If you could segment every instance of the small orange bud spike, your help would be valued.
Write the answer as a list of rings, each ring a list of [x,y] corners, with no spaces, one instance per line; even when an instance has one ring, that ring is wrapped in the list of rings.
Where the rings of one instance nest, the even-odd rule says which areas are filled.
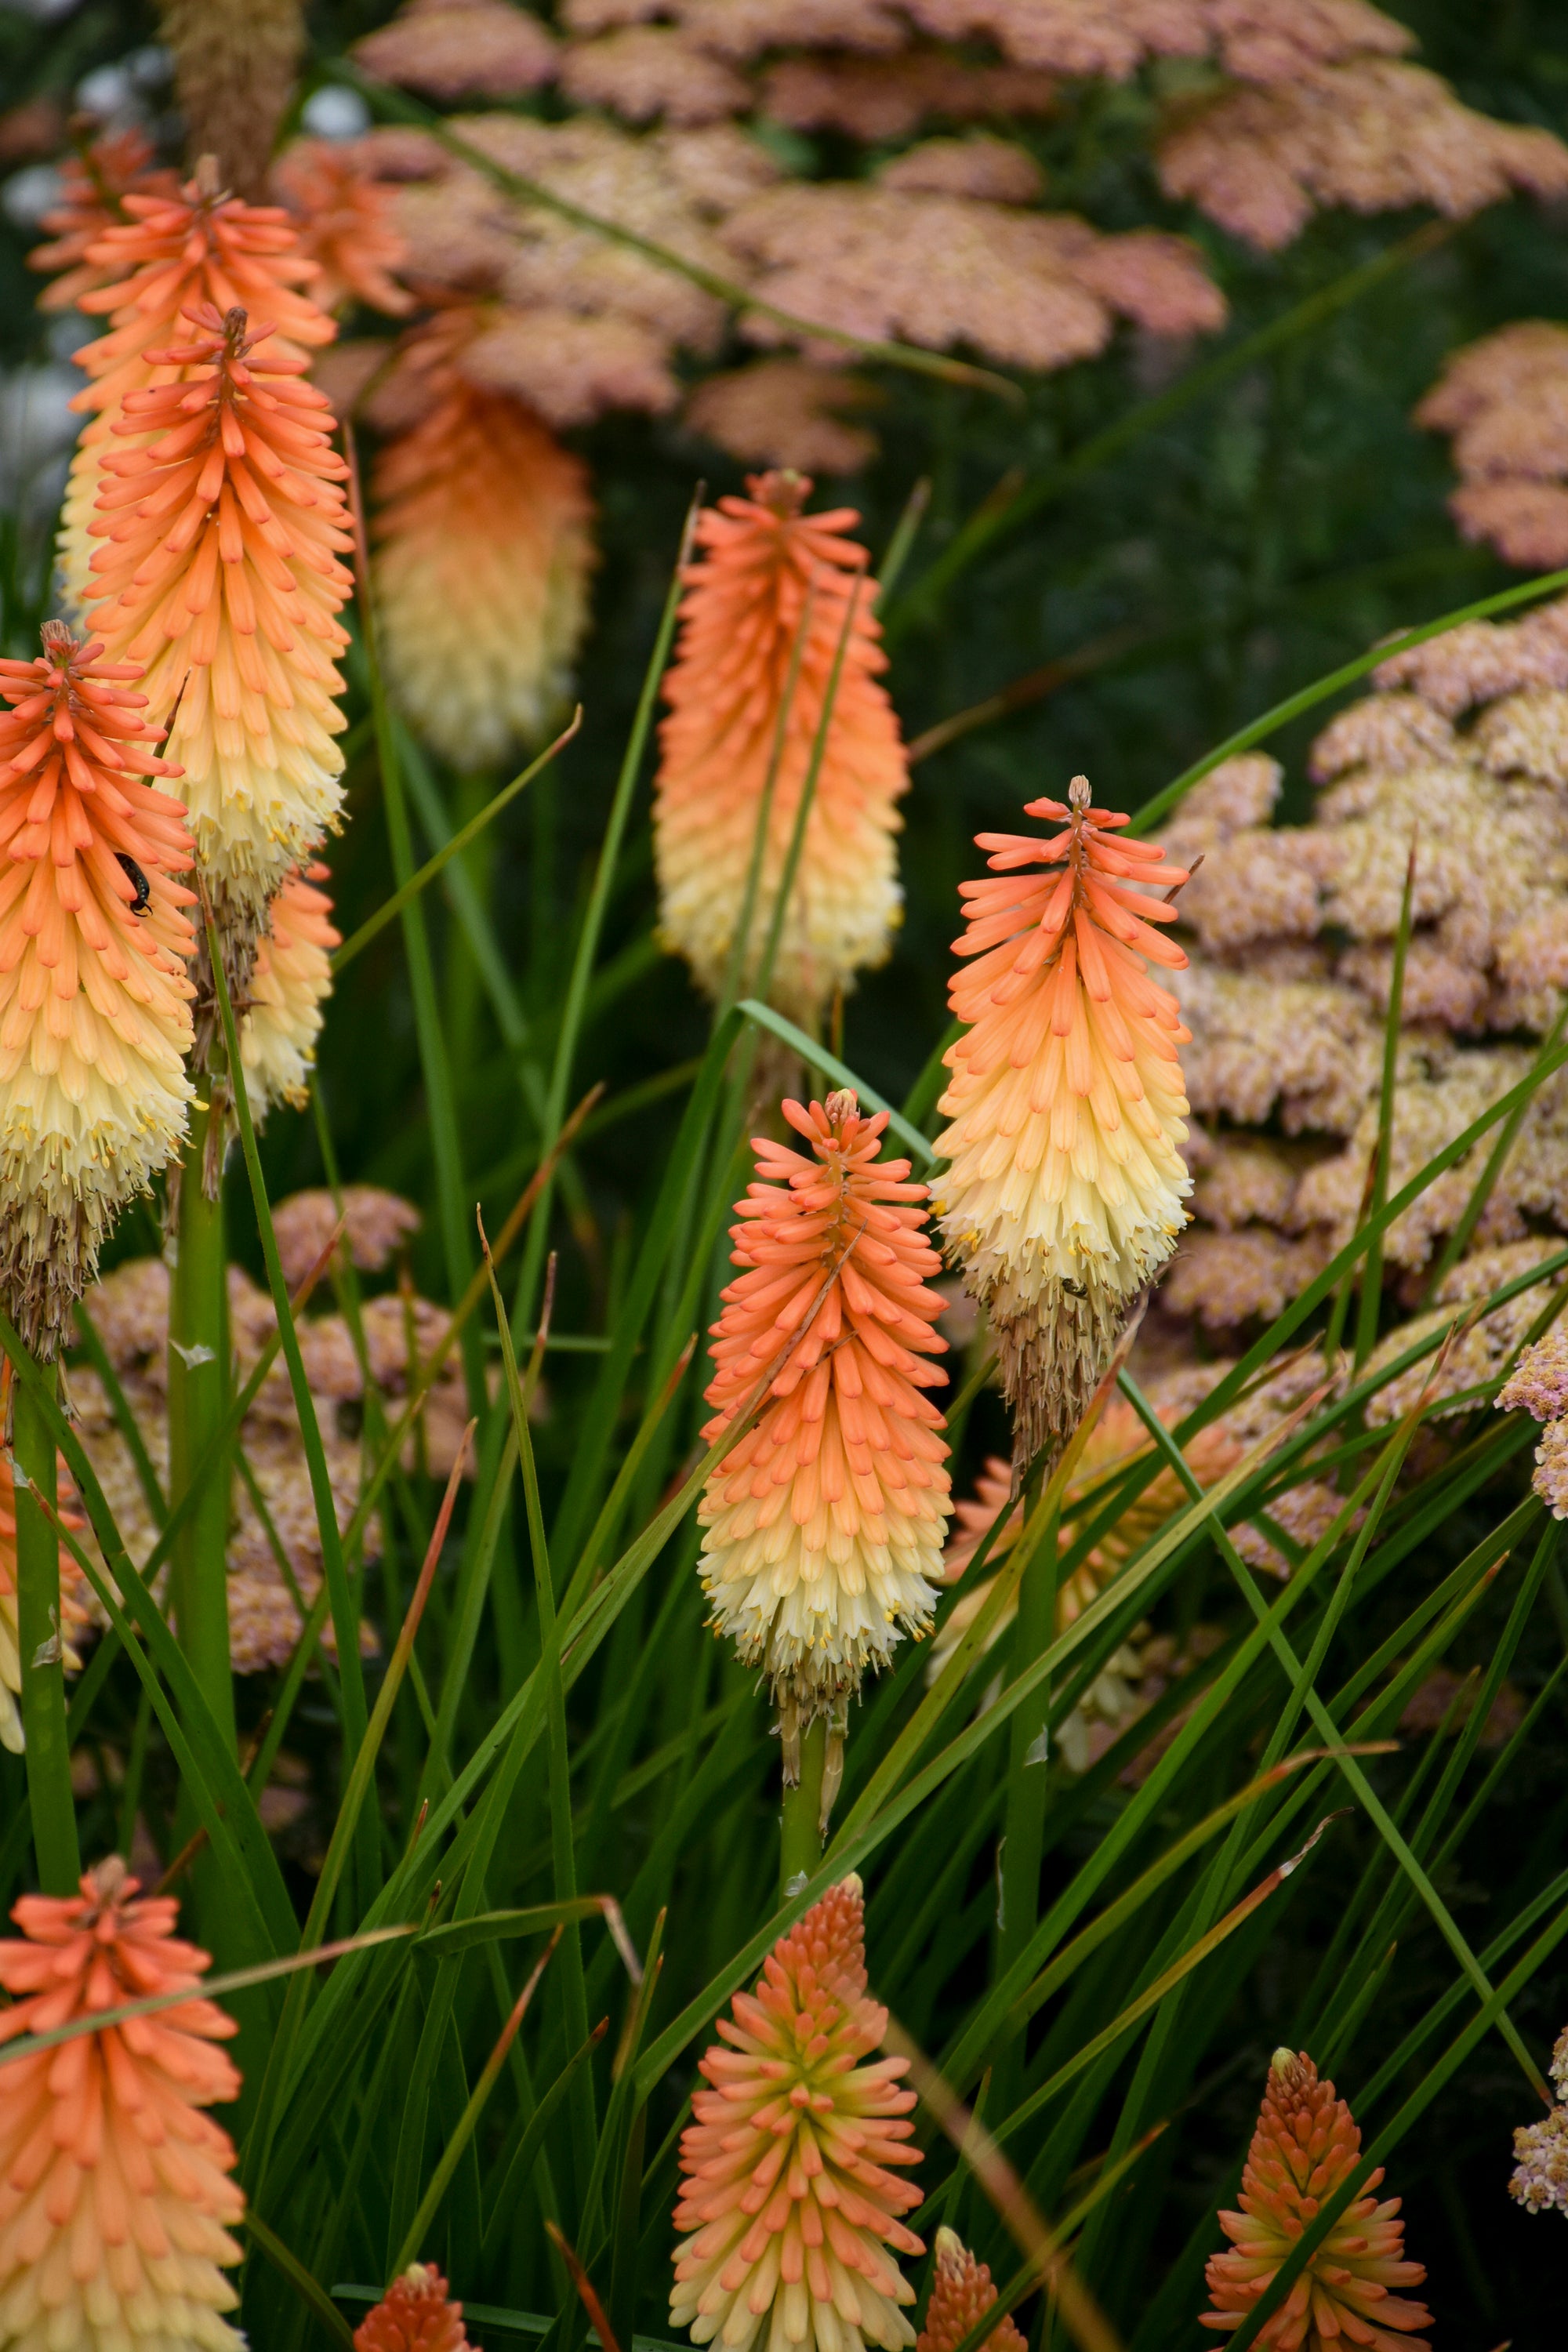
[[[468,2352],[469,2341],[463,2323],[461,2304],[448,2300],[447,2282],[433,2265],[416,2263],[407,2267],[353,2333],[354,2352]]]
[[[914,2341],[904,2310],[915,2298],[888,2249],[919,2256],[924,2246],[899,2218],[921,2203],[921,2192],[886,2168],[916,2164],[921,2153],[910,2146],[914,2093],[898,2086],[907,2060],[872,2057],[887,2029],[887,2011],[867,1995],[862,1885],[852,1875],[835,1886],[773,1947],[753,1994],[738,1992],[718,2028],[723,2044],[710,2047],[698,2068],[710,2088],[696,2092],[679,2154],[683,2182],[674,2224],[685,2234],[676,2252],[670,2324],[732,2352],[773,2341],[806,2352],[837,2352],[858,2342],[894,2352]]]
[[[956,2347],[998,2300],[989,2266],[977,2261],[952,2229],[942,2226],[934,2240],[935,2266],[925,2325],[916,2341],[916,2352],[956,2352]],[[979,2352],[1026,2352],[1026,2339],[1010,2316],[1005,2314],[983,2342]]]
[[[1357,2165],[1362,2133],[1331,2082],[1321,2082],[1310,2056],[1277,2050],[1242,2179],[1239,2212],[1221,2211],[1219,2222],[1233,2249],[1210,2257],[1206,2275],[1214,2308],[1202,2315],[1202,2325],[1224,2332],[1235,2331],[1250,2313],[1310,2222]],[[1432,2324],[1426,2306],[1401,2299],[1393,2290],[1420,2284],[1425,2267],[1404,2258],[1398,2199],[1379,2201],[1373,2193],[1384,2179],[1381,2168],[1369,2176],[1366,2193],[1348,2207],[1257,2338],[1270,2352],[1345,2352],[1345,2347],[1367,2347],[1367,2352],[1417,2352],[1410,2338]]]

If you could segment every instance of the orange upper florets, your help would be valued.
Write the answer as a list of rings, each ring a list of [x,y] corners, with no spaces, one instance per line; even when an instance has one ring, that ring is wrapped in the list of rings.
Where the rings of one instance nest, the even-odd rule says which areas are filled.
[[[953,2352],[998,2298],[989,2266],[977,2261],[952,2229],[939,2229],[935,2241],[935,2265],[925,2324],[916,2341],[915,2352]],[[982,2339],[981,2352],[1026,2352],[1026,2339],[1009,2315],[1003,2315],[988,2336]]]
[[[1276,2051],[1243,2176],[1239,2212],[1221,2211],[1219,2221],[1233,2249],[1210,2257],[1206,2274],[1214,2308],[1202,2315],[1203,2325],[1226,2333],[1237,2328],[1251,2311],[1303,2231],[1360,2161],[1361,2132],[1331,2082],[1322,2082],[1308,2055]],[[1432,2324],[1426,2308],[1391,2291],[1422,2283],[1425,2268],[1403,2258],[1404,2228],[1397,2198],[1379,2201],[1373,2194],[1384,2177],[1380,2168],[1368,2176],[1365,2193],[1348,2206],[1259,2334],[1258,2342],[1271,2352],[1341,2352],[1345,2344],[1379,2352],[1416,2352],[1409,2337]]]
[[[447,2282],[433,2265],[415,2263],[398,2277],[353,2335],[355,2352],[466,2352],[469,2341],[463,2324],[461,2303],[448,2301]]]
[[[332,310],[351,296],[388,315],[402,315],[413,307],[412,298],[391,276],[406,256],[406,241],[393,222],[391,191],[372,175],[356,143],[302,140],[290,146],[273,166],[272,182],[296,220],[302,252],[321,272],[311,291],[323,309]]]
[[[39,308],[51,310],[71,307],[88,294],[123,277],[132,266],[129,261],[89,263],[88,251],[109,228],[124,223],[124,198],[132,192],[166,197],[178,195],[178,176],[173,170],[153,168],[153,146],[140,130],[133,128],[100,136],[61,163],[59,200],[42,216],[41,226],[49,232],[49,240],[27,254],[28,267],[51,275],[53,281],[37,296]]]

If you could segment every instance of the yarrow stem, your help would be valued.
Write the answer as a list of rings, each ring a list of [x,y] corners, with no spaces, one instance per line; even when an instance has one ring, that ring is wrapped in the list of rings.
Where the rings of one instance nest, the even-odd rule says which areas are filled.
[[[56,1442],[37,1399],[27,1385],[17,1383],[13,1399],[17,1572],[17,1629],[28,1799],[40,1886],[46,1894],[68,1894],[77,1886],[79,1864],[66,1721],[58,1538],[51,1516],[57,1495]]]

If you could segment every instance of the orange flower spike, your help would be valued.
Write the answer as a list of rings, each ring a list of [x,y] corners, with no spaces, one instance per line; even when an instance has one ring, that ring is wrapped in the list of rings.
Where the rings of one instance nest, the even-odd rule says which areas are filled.
[[[417,730],[461,772],[492,765],[542,739],[567,702],[573,665],[585,623],[587,585],[595,559],[590,530],[593,510],[585,468],[519,400],[468,382],[458,362],[484,321],[479,306],[462,306],[439,314],[408,341],[400,367],[421,408],[415,423],[383,445],[374,470],[374,577],[385,667],[392,692]]]
[[[862,1885],[853,1874],[831,1888],[773,1948],[753,1993],[737,1992],[699,2070],[710,2088],[695,2092],[679,2156],[683,2184],[674,2220],[679,2232],[669,2317],[700,2346],[717,2341],[726,2352],[745,2352],[763,2340],[777,2352],[841,2352],[860,2343],[892,2352],[915,2341],[904,2310],[915,2298],[889,2251],[919,2256],[924,2246],[900,2218],[921,2203],[921,2192],[888,2168],[917,2164],[921,2151],[910,2146],[914,2093],[898,2086],[908,2061],[872,2058],[887,2029],[887,2011],[867,1995]]]
[[[86,594],[93,545],[90,531],[101,458],[128,392],[168,380],[175,371],[154,361],[152,353],[181,337],[187,308],[206,302],[221,313],[237,306],[247,310],[256,332],[277,330],[277,355],[304,357],[336,336],[336,323],[303,289],[317,275],[286,212],[224,194],[205,158],[195,177],[172,193],[150,185],[120,198],[124,222],[109,227],[87,247],[84,260],[110,281],[77,298],[84,312],[110,315],[110,330],[77,354],[89,381],[73,404],[90,417],[77,446],[66,493],[58,556],[70,596],[79,603]]]
[[[327,866],[318,862],[293,871],[271,903],[269,929],[259,941],[251,982],[251,1004],[240,1026],[240,1050],[251,1112],[258,1121],[279,1101],[304,1108],[323,1018],[322,1007],[331,990],[331,953],[342,941],[331,920],[332,899],[321,886],[331,878]]]
[[[447,2282],[433,2265],[413,2263],[405,2270],[353,2335],[355,2352],[468,2352],[469,2342],[463,2322],[461,2303],[449,2302]]]
[[[125,220],[124,198],[132,192],[167,195],[178,193],[178,175],[171,170],[153,169],[153,145],[138,128],[100,134],[59,164],[60,192],[58,201],[41,218],[50,240],[27,254],[27,266],[52,278],[37,297],[40,310],[65,310],[128,273],[130,262],[91,263],[87,252],[109,228]]]
[[[311,292],[324,310],[335,310],[352,298],[391,316],[401,316],[414,307],[412,298],[390,275],[406,257],[406,242],[394,223],[392,193],[370,173],[356,143],[305,139],[292,143],[273,165],[272,183],[296,221],[301,253],[321,270]]]
[[[976,838],[999,878],[961,885],[969,927],[954,952],[967,960],[950,982],[951,1008],[967,1028],[945,1058],[952,1077],[939,1107],[952,1121],[935,1145],[948,1167],[936,1206],[945,1234],[997,1334],[1020,1462],[1068,1434],[1079,1419],[1132,1300],[1173,1251],[1191,1185],[1180,1151],[1187,1108],[1177,1049],[1188,1037],[1174,997],[1150,974],[1150,963],[1180,970],[1187,957],[1155,927],[1176,919],[1162,891],[1188,878],[1152,845],[1112,838],[1130,820],[1091,808],[1087,780],[1074,779],[1068,804],[1039,799],[1025,812],[1063,826],[1048,839],[987,834]],[[1048,871],[1026,880],[1020,870],[1042,864]]]
[[[810,1146],[811,1157],[756,1138],[758,1179],[737,1207],[733,1262],[745,1270],[722,1291],[723,1314],[713,1328],[710,1442],[768,1385],[761,1415],[709,1477],[698,1513],[704,1533],[700,1570],[718,1631],[733,1634],[742,1661],[764,1664],[780,1713],[786,1782],[797,1777],[799,1733],[819,1715],[828,1717],[831,1744],[841,1740],[847,1703],[868,1668],[884,1665],[902,1629],[919,1633],[930,1623],[951,1501],[942,1416],[921,1392],[946,1377],[924,1360],[947,1345],[932,1328],[944,1302],[928,1284],[941,1262],[923,1233],[925,1186],[908,1181],[909,1161],[878,1160],[887,1113],[867,1118],[846,1090],[809,1108],[786,1100],[783,1115]]]
[[[704,558],[688,568],[677,657],[667,677],[653,823],[663,932],[711,997],[719,994],[742,914],[758,824],[803,621],[805,630],[770,808],[742,981],[752,986],[780,888],[851,594],[857,602],[769,992],[793,1018],[812,1021],[858,971],[885,961],[901,906],[894,851],[898,801],[908,785],[907,756],[880,674],[886,667],[865,548],[847,536],[859,518],[852,509],[805,514],[809,479],[785,470],[748,478],[749,498],[726,497],[700,515],[696,535]]]
[[[178,2352],[242,2352],[243,2339],[220,2315],[238,2300],[223,2270],[242,2258],[229,2230],[244,2214],[231,2139],[202,2109],[235,2098],[241,2085],[234,2065],[216,2043],[237,2031],[232,2021],[198,1992],[208,1955],[174,1937],[177,1906],[171,1898],[137,1899],[137,1883],[115,1856],[83,1876],[77,1897],[24,1896],[11,1913],[24,1938],[0,1941],[0,1981],[16,2000],[0,2017],[0,2043],[162,1991],[192,1991],[190,2001],[22,2057],[0,2069],[0,2337],[16,2352],[142,2344]]]
[[[194,307],[186,339],[156,353],[176,380],[127,394],[116,435],[140,443],[104,456],[89,596],[110,647],[146,665],[146,688],[155,709],[177,708],[169,740],[184,770],[184,794],[216,910],[245,935],[241,983],[269,899],[336,818],[342,802],[338,655],[348,642],[337,615],[353,583],[340,557],[353,546],[342,485],[348,469],[330,444],[332,416],[324,396],[302,380],[304,360],[276,352],[267,328],[252,335],[244,310]]]
[[[192,853],[181,803],[146,781],[180,773],[154,752],[159,732],[146,722],[136,667],[102,661],[100,644],[79,644],[63,621],[44,625],[42,655],[32,662],[0,661],[0,1297],[32,1348],[47,1356],[94,1270],[99,1248],[119,1211],[181,1147],[193,1090],[182,1064],[192,1042],[190,891],[171,877],[189,868]]]
[[[1310,2058],[1282,2049],[1276,2053],[1243,2176],[1239,2212],[1221,2211],[1219,2221],[1232,2249],[1210,2257],[1206,2273],[1214,2309],[1202,2315],[1202,2325],[1226,2333],[1242,2325],[1312,2219],[1360,2160],[1361,2132],[1331,2083],[1321,2082]],[[1349,2206],[1257,2338],[1270,2352],[1342,2352],[1342,2347],[1371,2347],[1371,2352],[1416,2352],[1411,2337],[1432,2324],[1425,2305],[1404,2300],[1394,2290],[1420,2284],[1425,2267],[1404,2258],[1400,2200],[1376,2200],[1382,2168],[1370,2174],[1366,2193]]]
[[[988,2264],[979,2263],[951,2227],[939,2228],[934,2242],[935,2265],[925,2325],[916,2341],[916,2352],[953,2352],[998,2299]],[[1026,2352],[1026,2339],[1010,2316],[1004,2315],[983,2342],[979,2352]]]

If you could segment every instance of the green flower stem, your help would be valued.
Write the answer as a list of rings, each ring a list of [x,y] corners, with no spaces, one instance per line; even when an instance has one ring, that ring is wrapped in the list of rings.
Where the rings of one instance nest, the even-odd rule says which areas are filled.
[[[28,1799],[40,1886],[50,1895],[74,1895],[80,1869],[70,1776],[60,1624],[59,1545],[55,1528],[37,1495],[53,1509],[57,1498],[56,1444],[41,1406],[27,1388],[19,1385],[15,1392],[13,1451],[16,1471],[17,1627]]]
[[[826,1722],[818,1716],[802,1736],[799,1783],[784,1791],[782,1823],[781,1885],[786,1891],[792,1880],[812,1877],[821,1864],[822,1848],[819,1822],[826,1747]]]
[[[213,1116],[211,1108],[196,1108],[181,1176],[177,1228],[177,1254],[171,1280],[168,1365],[169,1487],[173,1507],[194,1484],[197,1466],[223,1428],[229,1399],[225,1232],[223,1197],[208,1198],[202,1175]],[[226,1558],[229,1529],[232,1465],[225,1462],[205,1482],[174,1540],[171,1562],[171,1597],[178,1637],[197,1684],[232,1753],[236,1746],[236,1723],[230,1661]],[[207,1090],[216,1097],[223,1081],[216,1068]]]

